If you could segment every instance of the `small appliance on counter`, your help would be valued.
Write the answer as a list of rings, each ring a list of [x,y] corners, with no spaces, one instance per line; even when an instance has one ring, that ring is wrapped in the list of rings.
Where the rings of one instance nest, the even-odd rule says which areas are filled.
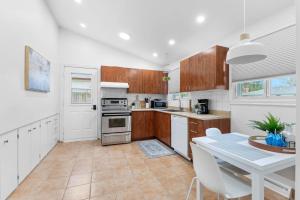
[[[116,144],[127,143],[131,142],[131,112],[128,108],[128,102],[127,98],[102,98],[101,101],[101,120],[102,124],[101,129],[101,141],[102,145],[107,145]]]
[[[151,108],[158,109],[163,109],[167,108],[167,100],[158,99],[155,99],[151,100]]]
[[[208,104],[209,100],[207,99],[198,99],[198,102],[195,106],[195,110],[196,114],[209,114]]]

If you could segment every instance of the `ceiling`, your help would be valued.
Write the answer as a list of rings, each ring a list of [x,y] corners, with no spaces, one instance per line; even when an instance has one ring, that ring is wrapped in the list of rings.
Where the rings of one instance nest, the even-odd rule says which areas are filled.
[[[240,30],[242,26],[242,0],[171,0],[82,0],[81,4],[74,3],[74,0],[46,0],[47,4],[51,10],[59,26],[77,33],[84,35],[101,42],[132,54],[158,65],[163,66],[181,59],[190,55],[207,45],[219,40],[231,33]],[[293,5],[295,0],[247,0],[247,23],[252,24],[285,8]],[[127,41],[121,39],[118,35],[121,32],[127,32],[132,38]],[[195,18],[199,15],[205,15],[206,21],[201,24],[197,24]],[[168,40],[172,38],[176,40],[176,44],[173,46],[168,45]],[[86,28],[80,27],[80,23],[86,24]],[[158,57],[153,56],[153,52],[157,52]]]

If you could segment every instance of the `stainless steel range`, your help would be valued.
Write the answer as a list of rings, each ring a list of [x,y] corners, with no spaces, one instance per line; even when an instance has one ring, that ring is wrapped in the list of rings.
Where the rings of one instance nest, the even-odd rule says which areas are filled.
[[[101,133],[101,137],[102,145],[107,145],[116,144],[127,143],[131,142],[131,112],[128,108],[128,102],[127,98],[102,98],[101,100],[102,116],[101,120],[102,124]]]

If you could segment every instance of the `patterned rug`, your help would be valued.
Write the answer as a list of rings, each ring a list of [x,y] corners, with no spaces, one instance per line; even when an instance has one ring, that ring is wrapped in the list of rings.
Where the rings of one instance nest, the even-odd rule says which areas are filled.
[[[162,143],[157,140],[153,139],[155,140],[149,140],[139,141],[138,144],[140,148],[148,158],[155,158],[175,154],[175,152],[171,149]]]

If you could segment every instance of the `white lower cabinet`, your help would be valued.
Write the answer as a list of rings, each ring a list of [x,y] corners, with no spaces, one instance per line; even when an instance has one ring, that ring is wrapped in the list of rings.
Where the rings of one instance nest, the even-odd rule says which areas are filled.
[[[1,135],[0,144],[0,159],[1,157],[0,166],[0,200],[5,199],[9,196],[12,191],[14,191],[18,184],[18,177],[17,179],[18,173],[18,153],[17,155],[18,151],[17,152],[18,147],[17,130],[8,133],[2,136]]]
[[[2,135],[0,135],[0,200],[5,200],[30,173],[40,162],[42,158],[46,156],[51,149],[55,146],[58,140],[59,136],[59,115],[55,115],[44,120],[39,121]]]
[[[41,142],[42,146],[41,150],[42,152],[41,156],[42,158],[46,156],[49,151],[55,146],[58,140],[59,134],[59,119],[58,115],[42,120],[41,123]]]
[[[41,139],[40,122],[38,122],[19,129],[18,151],[19,171],[19,182],[22,182],[24,179],[40,161],[41,157],[41,147]]]

